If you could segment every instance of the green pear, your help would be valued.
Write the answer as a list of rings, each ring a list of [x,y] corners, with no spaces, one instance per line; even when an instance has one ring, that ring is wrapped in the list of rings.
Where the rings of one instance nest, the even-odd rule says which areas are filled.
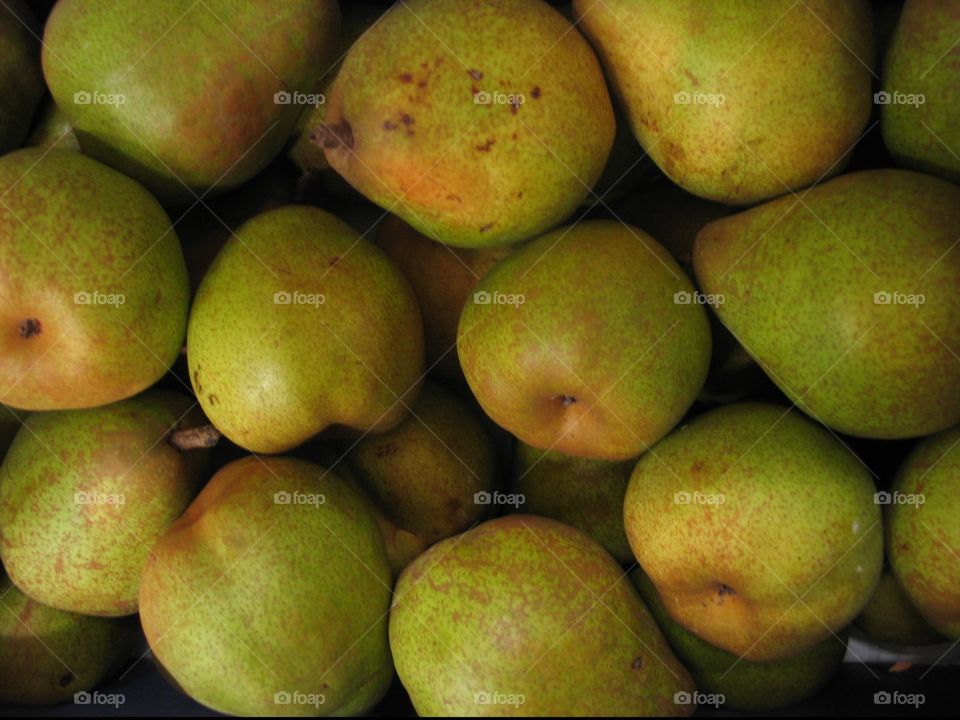
[[[292,0],[275,7],[225,0],[172,0],[131,3],[126,0],[102,0],[93,4],[78,0],[65,0],[57,3],[44,28],[43,70],[53,98],[74,124],[83,151],[141,181],[167,204],[183,203],[215,189],[232,188],[253,176],[281,151],[303,107],[302,102],[336,46],[340,18],[337,0]]]
[[[428,368],[444,379],[463,382],[463,375],[456,349],[457,330],[461,311],[482,277],[497,263],[512,252],[512,246],[471,249],[450,247],[433,241],[415,230],[397,216],[389,215],[379,225],[376,236],[376,244],[383,250],[409,281],[417,297],[423,316],[426,359]]]
[[[185,333],[189,289],[184,260],[169,219],[157,202],[139,184],[76,152],[28,148],[0,157],[0,297],[0,318],[7,330],[0,334],[0,401],[13,407],[32,410],[56,410],[90,407],[121,400],[144,390],[162,377],[178,355]]]
[[[826,426],[850,435],[872,438],[903,438],[932,433],[960,422],[960,293],[960,255],[954,248],[960,223],[960,187],[927,175],[901,170],[871,170],[845,175],[808,191],[802,200],[783,198],[707,225],[697,236],[694,252],[695,273],[704,292],[724,300],[713,307],[722,321],[792,402]]]
[[[684,716],[695,708],[674,699],[695,690],[689,675],[672,654],[659,629],[616,561],[598,544],[574,528],[554,520],[528,515],[510,515],[484,523],[462,535],[438,543],[408,566],[397,583],[389,624],[390,643],[399,676],[420,716]]]
[[[884,555],[880,507],[874,503],[874,486],[868,471],[841,442],[797,411],[773,405],[744,402],[706,412],[669,435],[638,462],[627,490],[623,512],[627,535],[638,562],[655,585],[671,617],[689,631],[721,649],[753,661],[777,660],[805,651],[848,625],[870,599],[880,575]]]
[[[657,165],[680,186],[699,196],[730,204],[747,205],[807,186],[840,169],[844,159],[858,139],[870,115],[873,48],[870,8],[866,1],[794,0],[727,0],[705,3],[695,0],[603,0],[573,0],[579,26],[595,46],[614,92],[626,109],[634,134]]]
[[[79,141],[73,129],[73,124],[67,116],[52,100],[48,99],[41,109],[27,142],[28,146],[47,148],[56,148],[62,150],[80,151]]]
[[[182,513],[206,479],[209,454],[206,450],[183,450],[175,446],[174,431],[194,428],[203,421],[192,398],[165,390],[152,390],[140,396],[93,409],[30,414],[11,446],[0,470],[0,556],[12,580],[31,597],[53,608],[92,615],[119,616],[135,613],[141,572],[151,545]]]
[[[888,557],[892,571],[907,597],[923,618],[938,632],[951,639],[960,639],[960,425],[920,441],[900,468],[887,498],[887,539]]]
[[[413,0],[395,5],[358,40],[344,60],[327,99],[326,126],[318,136],[330,165],[364,196],[396,214],[430,239],[460,247],[486,247],[515,243],[549,230],[573,212],[600,177],[613,143],[615,121],[602,70],[587,42],[560,13],[540,0]]]
[[[599,543],[621,564],[633,563],[633,555],[626,537],[623,521],[623,503],[628,481],[636,463],[635,459],[615,462],[570,456],[554,451],[542,451],[518,440],[516,446],[512,471],[511,492],[523,496],[522,509],[525,513],[552,518],[573,526]]]
[[[929,645],[944,642],[944,637],[935,631],[922,617],[906,596],[898,581],[888,569],[884,570],[873,596],[853,623],[868,634],[873,641],[905,646]]]
[[[641,231],[615,221],[593,220],[551,232],[519,248],[486,274],[463,310],[459,324],[458,353],[468,384],[487,414],[501,426],[531,446],[594,459],[623,460],[636,457],[667,433],[687,411],[703,384],[710,358],[710,332],[704,306],[689,301],[695,290],[683,270],[661,245]]]
[[[368,435],[352,445],[344,459],[362,485],[397,527],[416,536],[424,548],[467,529],[478,522],[489,507],[484,501],[492,497],[498,483],[496,447],[480,416],[471,407],[451,393],[432,383],[427,383],[408,417],[393,430],[379,435]]]
[[[28,134],[32,117],[45,92],[45,88],[40,63],[40,44],[37,38],[37,23],[28,5],[20,0],[5,0],[0,6],[0,156],[20,146]]]
[[[878,94],[883,139],[890,152],[900,164],[945,178],[960,183],[960,91],[957,81],[957,70],[960,65],[960,47],[956,42],[960,32],[960,3],[937,0],[906,0],[885,58],[882,83],[883,91]]]
[[[701,693],[715,695],[724,709],[751,712],[780,710],[799,703],[818,694],[836,674],[846,652],[845,632],[830,636],[808,649],[787,658],[765,662],[745,660],[707,643],[673,620],[667,612],[657,591],[647,576],[638,568],[629,574],[677,657],[691,673]]]
[[[377,525],[360,493],[334,473],[301,459],[252,456],[237,461],[220,470],[182,516],[156,543],[144,570],[140,598],[141,623],[153,653],[187,694],[213,710],[236,715],[360,715],[377,703],[394,675],[387,638],[387,616],[391,594],[389,566]]]
[[[350,226],[320,209],[304,206],[288,206],[260,214],[243,225],[219,253],[200,284],[191,312],[188,330],[188,357],[191,382],[204,412],[221,432],[238,445],[255,452],[276,453],[290,450],[334,423],[360,431],[384,432],[400,423],[419,391],[423,366],[422,322],[411,286],[374,245],[361,239]]]

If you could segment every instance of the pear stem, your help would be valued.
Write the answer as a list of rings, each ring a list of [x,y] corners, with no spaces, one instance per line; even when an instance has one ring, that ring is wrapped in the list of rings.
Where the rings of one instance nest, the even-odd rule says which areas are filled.
[[[169,443],[180,451],[184,451],[214,447],[221,437],[221,433],[212,425],[208,424],[195,427],[187,428],[175,431],[170,435]]]

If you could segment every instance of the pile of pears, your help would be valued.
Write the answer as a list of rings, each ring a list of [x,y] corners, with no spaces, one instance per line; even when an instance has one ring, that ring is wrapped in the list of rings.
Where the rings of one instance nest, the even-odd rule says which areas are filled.
[[[4,0],[0,15],[0,704],[78,703],[152,662],[178,690],[221,714],[273,716],[404,712],[404,691],[417,715],[688,716],[700,706],[742,711],[776,711],[807,701],[836,679],[851,636],[897,650],[960,641],[960,0],[724,0],[460,0],[240,2],[236,0]]]

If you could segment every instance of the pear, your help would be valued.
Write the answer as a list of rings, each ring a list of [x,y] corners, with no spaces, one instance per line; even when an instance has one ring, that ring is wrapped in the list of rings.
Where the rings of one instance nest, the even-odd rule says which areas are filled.
[[[797,4],[791,0],[731,0],[721,3],[704,3],[697,0],[603,0],[573,0],[579,26],[595,46],[615,94],[625,106],[634,134],[657,165],[673,180],[691,193],[720,202],[746,206],[811,184],[841,168],[845,156],[858,139],[870,115],[873,48],[870,7],[864,0],[842,2],[815,0]]]
[[[172,444],[174,431],[193,428],[203,421],[192,398],[165,390],[152,390],[140,396],[94,409],[30,414],[11,446],[0,471],[0,556],[12,580],[31,597],[53,608],[92,615],[119,616],[135,613],[141,571],[151,545],[186,508],[205,480],[209,453],[203,449],[184,451]]]
[[[713,306],[722,321],[792,402],[826,426],[851,435],[870,438],[903,438],[932,433],[960,422],[960,293],[960,253],[952,251],[960,224],[960,187],[930,176],[903,170],[871,170],[845,175],[808,191],[801,200],[786,197],[712,223],[699,232],[694,250],[695,273],[705,293],[724,299]]]
[[[878,95],[883,139],[890,152],[900,164],[960,183],[960,158],[956,155],[960,144],[960,89],[957,82],[957,69],[960,64],[960,47],[956,42],[960,29],[960,7],[957,3],[932,0],[906,0],[885,58],[882,83],[883,89]]]
[[[188,326],[188,357],[191,382],[204,412],[221,432],[238,445],[258,453],[280,453],[295,447],[334,423],[356,430],[382,432],[399,424],[419,392],[423,367],[422,325],[416,299],[408,283],[375,246],[361,239],[347,224],[320,209],[304,206],[288,206],[260,214],[241,226],[215,259],[197,291]]]
[[[303,102],[336,45],[340,18],[337,0],[293,0],[272,8],[226,0],[172,0],[132,4],[124,0],[104,0],[91,5],[81,0],[65,0],[57,4],[44,27],[43,68],[53,98],[74,124],[83,151],[141,181],[167,204],[186,203],[211,190],[234,187],[260,171],[281,150],[303,108]]]
[[[887,497],[887,544],[890,567],[907,597],[923,618],[938,632],[951,639],[960,639],[960,425],[920,441],[901,467]]]
[[[657,589],[671,618],[710,644],[752,661],[776,660],[803,652],[849,624],[868,601],[879,579],[884,555],[880,507],[874,503],[874,487],[868,471],[841,442],[794,410],[768,404],[740,403],[708,411],[669,435],[638,462],[627,489],[624,512],[627,535],[636,558]]]
[[[139,624],[135,617],[115,618],[101,618],[70,613],[48,607],[25,595],[0,572],[0,703],[17,705],[49,705],[74,701],[75,693],[92,690],[119,669],[131,653],[139,636]]]
[[[42,107],[27,142],[28,146],[47,148],[55,148],[80,152],[80,145],[70,120],[67,116],[52,100],[48,100]]]
[[[690,302],[694,289],[684,272],[661,245],[641,231],[615,221],[595,220],[556,230],[522,246],[487,273],[461,314],[458,334],[458,352],[468,383],[486,413],[501,426],[531,446],[594,459],[624,460],[638,456],[679,422],[704,383],[710,356],[710,332],[704,306]]]
[[[922,617],[908,599],[899,583],[890,571],[885,568],[875,592],[854,623],[858,627],[869,635],[873,641],[904,646],[920,646],[944,642],[945,638],[934,630]]]
[[[544,451],[517,441],[512,472],[511,492],[523,497],[522,508],[525,513],[552,518],[573,526],[600,544],[621,564],[633,563],[633,555],[626,537],[623,521],[623,503],[628,481],[636,463],[635,459],[615,462],[570,456],[554,451]]]
[[[413,534],[424,548],[467,529],[478,522],[489,508],[484,500],[491,497],[498,484],[496,447],[480,416],[471,407],[451,393],[432,383],[427,383],[411,414],[396,428],[380,435],[368,435],[351,446],[344,460],[359,481],[396,527]]]
[[[574,211],[600,177],[612,145],[616,123],[600,65],[586,41],[560,13],[539,0],[412,0],[394,6],[356,42],[341,66],[327,100],[326,127],[318,136],[330,165],[364,196],[399,216],[430,239],[459,247],[488,247],[515,243],[549,230]]]
[[[0,156],[20,146],[29,133],[31,119],[45,92],[45,88],[40,65],[40,44],[37,38],[37,23],[28,5],[20,0],[5,0],[0,6]]]
[[[426,360],[428,368],[444,379],[463,382],[463,373],[456,350],[457,329],[461,311],[482,277],[497,263],[512,252],[512,246],[471,249],[454,248],[433,241],[415,230],[397,216],[388,215],[379,226],[375,241],[411,283],[423,315]]]
[[[655,623],[616,561],[599,545],[574,528],[554,520],[528,515],[511,515],[487,522],[459,536],[438,543],[408,566],[398,581],[390,617],[390,645],[400,678],[420,716],[574,716],[578,715],[637,716],[679,716],[691,714],[694,706],[674,701],[695,689],[687,672],[675,659]]]
[[[220,712],[238,715],[349,715],[367,712],[383,695],[393,674],[387,636],[387,616],[391,593],[389,567],[378,527],[362,495],[334,473],[301,459],[246,457],[221,469],[183,515],[156,543],[144,570],[140,599],[142,625],[154,655],[185,692],[199,702]]]
[[[169,219],[157,202],[139,184],[76,152],[28,148],[0,157],[0,296],[0,318],[7,330],[0,334],[0,400],[11,407],[33,410],[57,410],[90,407],[117,401],[139,393],[162,377],[179,353],[185,332],[189,288],[184,260]]]
[[[780,660],[756,662],[740,658],[707,643],[675,622],[666,611],[657,590],[639,568],[630,573],[631,578],[678,658],[692,674],[701,693],[719,696],[724,709],[751,712],[780,710],[799,703],[819,693],[837,673],[846,651],[846,633],[842,631],[795,655]]]

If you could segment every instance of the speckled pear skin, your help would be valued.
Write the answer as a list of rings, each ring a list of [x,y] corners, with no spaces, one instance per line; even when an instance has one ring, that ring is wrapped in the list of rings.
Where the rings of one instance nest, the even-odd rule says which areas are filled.
[[[616,122],[600,65],[587,42],[561,14],[540,0],[414,0],[393,7],[358,41],[344,61],[328,97],[327,130],[321,138],[330,165],[368,199],[398,215],[429,238],[458,247],[487,247],[514,243],[550,230],[574,211],[600,177],[612,146]]]
[[[153,390],[126,401],[93,409],[31,414],[9,450],[0,471],[0,556],[12,580],[28,595],[47,605],[66,611],[105,616],[120,616],[135,613],[141,572],[151,544],[179,517],[206,480],[210,454],[209,450],[180,451],[168,443],[168,435],[176,429],[193,427],[205,422],[191,397],[170,391]]]
[[[900,164],[960,183],[960,160],[952,150],[960,146],[960,90],[956,78],[960,70],[960,48],[955,45],[960,29],[960,4],[935,0],[906,0],[885,58],[882,85],[884,91],[924,96],[920,105],[897,102],[881,105],[880,112],[883,139],[889,151]]]
[[[682,716],[692,713],[693,704],[675,704],[674,693],[695,690],[687,671],[674,658],[659,629],[618,564],[601,546],[567,524],[531,515],[509,515],[482,524],[462,535],[438,543],[408,566],[398,582],[390,615],[390,643],[397,670],[419,716],[569,716],[573,715]]]
[[[625,107],[635,134],[656,164],[675,182],[696,195],[728,204],[747,205],[810,185],[823,176],[842,170],[844,155],[854,146],[870,115],[873,50],[872,18],[869,5],[859,0],[841,3],[824,0],[795,4],[790,0],[755,3],[744,0],[703,3],[696,0],[604,0],[573,0],[578,26],[591,40],[605,68],[613,90]]]
[[[671,618],[712,645],[752,661],[776,660],[804,651],[847,625],[870,599],[879,578],[883,560],[883,535],[880,506],[874,503],[874,485],[865,467],[844,445],[799,412],[769,404],[745,403],[721,407],[701,415],[669,435],[639,461],[628,486],[624,507],[625,530],[637,560],[656,587]]]
[[[0,394],[9,406],[32,410],[51,410],[91,407],[121,400],[143,391],[164,375],[179,353],[186,326],[189,289],[185,264],[171,221],[153,197],[137,183],[95,161],[74,152],[28,148],[0,157],[0,237],[0,282],[4,300],[0,308]],[[110,296],[123,296],[124,303],[109,304]]]
[[[36,36],[38,26],[28,5],[20,0],[6,0],[0,7],[0,155],[19,147],[29,132],[31,119],[45,92],[45,87],[40,65],[40,45]]]
[[[921,440],[900,469],[890,491],[908,495],[923,495],[922,505],[896,502],[886,506],[886,532],[889,563],[892,570],[907,596],[923,617],[933,628],[950,639],[960,638],[960,536],[960,426]]]
[[[630,573],[630,577],[674,652],[694,678],[700,693],[723,695],[722,709],[749,712],[780,710],[799,703],[819,693],[837,673],[846,651],[846,631],[840,631],[801,653],[779,660],[760,662],[745,660],[711,645],[685,629],[671,618],[664,608],[656,589],[638,567]]]
[[[848,174],[812,189],[797,206],[795,198],[783,198],[707,225],[697,236],[693,262],[701,289],[726,299],[714,308],[725,325],[788,397],[819,422],[850,435],[874,438],[903,438],[933,433],[960,422],[960,365],[955,357],[960,347],[960,254],[951,251],[960,228],[960,187],[930,176],[903,170],[876,170]],[[908,304],[911,296],[924,295],[923,304]]]
[[[874,594],[853,623],[868,634],[873,641],[904,646],[913,646],[934,644],[944,642],[945,638],[928,624],[906,596],[901,586],[890,570],[885,568]]]
[[[548,233],[516,250],[485,275],[461,313],[457,351],[469,386],[487,414],[502,427],[532,446],[594,459],[623,460],[637,456],[667,433],[691,406],[705,379],[710,357],[710,331],[703,305],[675,302],[679,292],[689,299],[695,288],[671,255],[649,235],[615,221],[592,220]]]
[[[387,638],[387,614],[391,597],[390,572],[380,532],[362,494],[334,473],[307,461],[278,457],[245,457],[221,469],[176,524],[156,544],[145,569],[141,589],[141,621],[152,651],[186,693],[209,708],[234,715],[347,715],[364,713],[378,702],[394,675]],[[323,702],[284,702],[279,694],[323,697]],[[291,502],[276,502],[277,494],[284,494]]]
[[[575,457],[552,451],[542,451],[518,440],[515,449],[510,492],[524,495],[524,502],[519,508],[523,512],[552,518],[571,525],[601,544],[621,564],[633,564],[634,558],[626,537],[623,521],[623,501],[628,481],[636,463],[635,459],[616,462]]]
[[[397,216],[389,214],[377,228],[376,243],[411,283],[422,311],[427,367],[437,375],[447,380],[463,382],[463,374],[456,348],[457,328],[463,307],[475,289],[478,282],[494,265],[513,251],[513,246],[471,249],[450,247],[431,240],[411,227]]]
[[[424,547],[468,529],[482,518],[490,506],[474,502],[477,493],[492,493],[498,487],[497,447],[485,426],[482,416],[452,393],[433,383],[426,383],[419,399],[403,422],[391,431],[378,435],[368,435],[352,446],[345,460],[361,483],[397,527],[412,533],[422,540]]]
[[[361,431],[385,432],[399,423],[419,393],[424,364],[422,324],[415,297],[407,281],[372,243],[364,240],[349,225],[323,210],[306,206],[288,206],[260,214],[240,227],[209,268],[196,294],[188,327],[188,359],[192,386],[208,418],[233,442],[255,453],[279,453],[294,448],[334,423]]]
[[[6,577],[0,574],[0,702],[10,705],[50,705],[74,701],[74,693],[92,690],[116,671],[132,652],[140,631],[137,617],[103,618],[76,614],[50,608],[26,596]]]
[[[190,0],[138,3],[116,0],[88,3],[78,0],[57,3],[44,28],[43,72],[55,101],[74,122],[83,150],[144,183],[166,203],[185,203],[212,188],[233,188],[259,171],[281,150],[303,107],[275,102],[275,92],[309,92],[337,41],[340,15],[337,0],[295,0],[271,8],[242,0],[216,0],[194,4]],[[75,102],[76,92],[123,97],[124,102]]]

